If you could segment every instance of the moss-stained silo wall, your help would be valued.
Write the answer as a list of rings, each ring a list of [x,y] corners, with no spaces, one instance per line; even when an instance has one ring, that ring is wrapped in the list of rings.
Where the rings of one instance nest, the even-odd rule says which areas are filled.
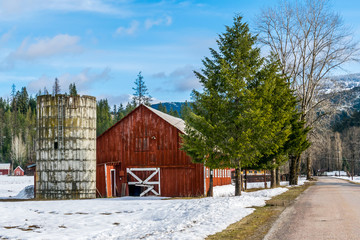
[[[96,98],[89,96],[68,96],[59,94],[55,96],[47,95],[37,97],[37,133],[38,139],[37,143],[36,166],[36,198],[41,199],[65,199],[96,198]]]

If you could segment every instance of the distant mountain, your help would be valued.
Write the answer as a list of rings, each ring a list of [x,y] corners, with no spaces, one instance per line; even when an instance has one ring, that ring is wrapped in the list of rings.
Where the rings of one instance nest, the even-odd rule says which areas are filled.
[[[178,112],[180,117],[181,115],[181,110],[182,106],[186,104],[186,102],[165,102],[160,104],[162,104],[162,105],[166,107],[166,109],[168,112],[172,109]],[[158,104],[153,104],[150,106],[156,109],[159,110],[159,107],[160,103],[156,103]]]
[[[322,90],[324,93],[337,92],[348,90],[350,90],[356,87],[360,87],[360,73],[356,73],[354,74],[342,75],[330,77],[331,81],[322,87]]]

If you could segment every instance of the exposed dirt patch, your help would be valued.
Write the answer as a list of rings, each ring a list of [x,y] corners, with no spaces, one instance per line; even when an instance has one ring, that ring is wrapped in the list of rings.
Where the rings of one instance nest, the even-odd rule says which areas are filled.
[[[108,213],[107,212],[103,213],[99,213],[102,215],[112,215],[112,213]]]
[[[241,220],[240,221],[230,225],[228,228],[223,231],[207,237],[207,239],[238,239],[255,240],[259,240],[263,239],[273,224],[286,207],[292,204],[297,197],[310,186],[314,184],[314,182],[306,182],[303,186],[295,187],[290,188],[288,191],[271,199],[266,202],[266,206],[262,207],[256,207],[254,212]]]

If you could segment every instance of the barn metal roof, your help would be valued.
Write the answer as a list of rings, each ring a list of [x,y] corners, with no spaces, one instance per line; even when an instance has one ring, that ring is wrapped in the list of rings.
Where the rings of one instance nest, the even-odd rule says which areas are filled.
[[[170,115],[162,112],[151,107],[144,105],[146,107],[160,117],[178,129],[183,133],[185,133],[185,124],[184,120],[181,119]]]
[[[0,169],[3,170],[5,169],[6,170],[10,169],[10,163],[0,163]]]

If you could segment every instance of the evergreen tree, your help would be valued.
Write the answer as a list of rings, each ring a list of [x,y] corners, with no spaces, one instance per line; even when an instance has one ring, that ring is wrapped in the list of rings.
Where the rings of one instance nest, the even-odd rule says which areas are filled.
[[[102,99],[97,102],[97,136],[101,135],[104,132],[109,128],[111,127],[113,122],[112,122],[110,106],[109,105],[107,99]]]
[[[289,119],[290,113],[273,116],[278,106],[274,105],[273,95],[282,90],[276,88],[276,81],[285,82],[284,78],[277,75],[278,66],[273,61],[265,62],[260,56],[260,49],[254,47],[256,39],[249,31],[248,25],[242,22],[241,16],[236,16],[232,27],[226,27],[226,32],[220,35],[217,41],[219,51],[210,48],[212,59],[206,57],[203,61],[204,67],[201,72],[194,72],[203,86],[203,92],[193,91],[193,112],[186,117],[187,135],[183,135],[183,149],[196,161],[204,162],[210,168],[232,167],[236,169],[236,182],[235,195],[240,195],[240,173],[243,166],[255,165],[263,155],[269,155],[281,147],[280,137],[275,144],[272,139],[282,133],[286,138],[291,132],[284,129],[284,123]],[[286,94],[291,94],[287,89]]]
[[[60,94],[61,89],[60,88],[60,84],[58,78],[55,78],[54,84],[53,87],[53,95],[55,96],[56,94]]]
[[[77,96],[78,95],[75,83],[70,83],[69,88],[69,95],[72,96]]]
[[[179,117],[179,114],[177,110],[175,110],[171,107],[169,112],[167,113],[170,115],[174,116],[175,117]]]
[[[158,108],[159,111],[166,113],[168,113],[167,110],[166,106],[164,105],[160,102]]]
[[[138,106],[141,104],[144,104],[150,106],[151,98],[151,97],[148,92],[148,90],[143,79],[143,77],[141,74],[141,72],[140,71],[137,77],[137,78],[134,83],[135,83],[135,87],[133,89],[135,92],[133,98],[133,105]]]

